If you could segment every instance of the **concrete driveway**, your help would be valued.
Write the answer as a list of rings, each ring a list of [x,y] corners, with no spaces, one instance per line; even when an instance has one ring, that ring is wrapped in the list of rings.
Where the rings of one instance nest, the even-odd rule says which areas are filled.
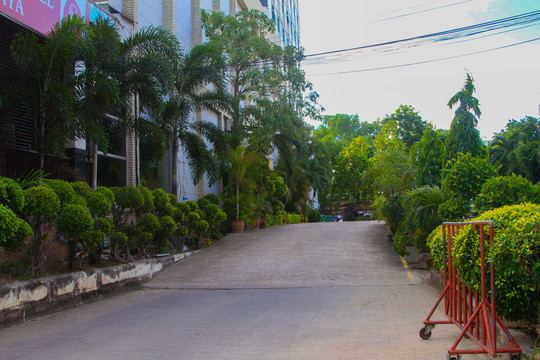
[[[0,359],[33,359],[179,359],[183,360],[216,359],[246,360],[269,359],[411,359],[445,359],[447,350],[459,333],[457,328],[448,325],[436,327],[429,341],[420,340],[418,333],[424,319],[439,294],[439,290],[422,280],[422,271],[406,270],[388,240],[386,228],[377,221],[363,222],[322,223],[290,225],[237,234],[230,234],[217,244],[170,267],[146,284],[142,289],[88,304],[66,311],[41,317],[0,330]],[[470,355],[467,359],[488,359]]]

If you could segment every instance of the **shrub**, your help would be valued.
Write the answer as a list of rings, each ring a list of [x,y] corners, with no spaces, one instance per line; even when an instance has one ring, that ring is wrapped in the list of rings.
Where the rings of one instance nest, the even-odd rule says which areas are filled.
[[[106,235],[110,235],[113,231],[114,229],[114,225],[112,220],[108,218],[104,217],[99,217],[95,219],[94,220],[94,230],[99,230],[106,234]]]
[[[95,192],[100,193],[102,193],[108,200],[112,205],[115,201],[115,198],[114,193],[110,188],[102,186],[98,186],[95,191]]]
[[[89,207],[88,206],[86,199],[83,196],[76,194],[71,198],[70,204],[77,204],[82,206],[85,208]]]
[[[199,209],[198,204],[196,202],[192,201],[188,201],[185,203],[189,206],[191,211],[195,211]]]
[[[57,195],[60,201],[61,208],[72,202],[71,201],[72,198],[76,193],[70,183],[63,180],[56,179],[52,180],[46,180],[46,186],[52,189]]]
[[[171,216],[163,216],[159,218],[159,222],[160,226],[154,233],[154,238],[156,242],[156,251],[160,252],[167,251],[168,247],[168,240],[172,234],[176,231],[177,228],[176,223]]]
[[[91,192],[92,190],[88,184],[85,182],[80,181],[76,182],[70,183],[74,191],[78,194],[84,197],[85,197],[87,193]]]
[[[55,218],[60,208],[60,200],[53,190],[44,186],[37,186],[23,190],[25,199],[24,213],[30,217],[37,220]]]
[[[211,202],[206,198],[202,198],[197,201],[197,203],[199,208],[202,209],[209,205]]]
[[[80,240],[84,248],[87,252],[91,264],[99,265],[102,252],[103,252],[103,248],[102,244],[106,237],[106,235],[103,231],[97,230],[91,230],[84,233],[80,236]]]
[[[538,260],[540,253],[540,205],[522,204],[498,208],[487,212],[473,221],[488,220],[493,220],[495,228],[493,247],[486,246],[486,259],[495,264],[496,278],[496,297],[498,314],[510,320],[536,319],[538,315],[538,304],[540,300],[540,264]],[[461,274],[462,282],[476,289],[480,289],[480,236],[474,232],[472,227],[466,227],[456,236],[454,245],[455,263]],[[428,240],[435,263],[442,268],[442,233],[440,227],[430,235]],[[488,228],[486,227],[485,241],[489,244]]]
[[[26,246],[29,237],[32,233],[30,226],[27,222],[17,217],[13,211],[5,206],[0,204],[0,246],[4,248],[7,251],[15,251],[21,249],[25,244]]]
[[[301,223],[302,221],[302,216],[299,214],[286,213],[286,217],[288,225],[289,224],[294,224]]]
[[[217,205],[219,205],[220,201],[220,197],[214,194],[208,194],[203,197],[211,202],[210,203]]]
[[[158,216],[171,216],[173,213],[173,206],[170,199],[168,195],[163,189],[159,188],[152,191],[154,207],[154,210]]]
[[[47,240],[43,233],[43,226],[48,223],[53,223],[60,208],[60,200],[53,190],[44,186],[36,186],[23,190],[25,202],[23,211],[27,218],[32,228],[32,243],[30,259],[30,274],[35,275],[40,274],[44,259],[44,244]]]
[[[148,212],[154,209],[154,197],[151,191],[147,188],[141,185],[137,187],[142,195],[144,200],[140,210],[144,212]]]
[[[306,209],[307,217],[308,222],[321,222],[322,220],[322,218],[320,212],[310,207]]]
[[[86,198],[88,206],[89,211],[93,214],[99,215],[100,216],[104,216],[109,214],[111,210],[112,204],[107,196],[103,192],[93,191],[87,194]]]
[[[17,214],[21,213],[24,207],[24,194],[22,189],[18,183],[14,179],[0,177],[0,204],[7,207]]]
[[[536,192],[532,183],[528,180],[518,175],[513,174],[512,176],[502,176],[491,178],[483,184],[481,192],[476,198],[474,204],[474,208],[478,211],[483,212],[507,205],[513,205],[528,202],[534,203],[536,200]]]
[[[137,187],[131,186],[125,186],[116,189],[115,196],[115,201],[121,208],[128,209],[133,209],[138,208],[144,205],[144,197],[141,193]]]
[[[68,242],[68,265],[70,269],[75,269],[75,259],[76,245],[82,235],[93,228],[94,222],[90,213],[88,210],[80,205],[74,204],[68,204],[63,210],[59,220],[59,224],[58,225],[60,233],[63,234]]]
[[[126,245],[128,241],[128,238],[126,234],[122,232],[112,232],[109,238],[111,248],[116,249],[117,249]]]

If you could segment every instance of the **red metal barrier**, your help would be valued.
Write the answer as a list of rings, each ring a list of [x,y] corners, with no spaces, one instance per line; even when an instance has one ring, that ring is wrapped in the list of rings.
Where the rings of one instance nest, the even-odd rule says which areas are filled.
[[[486,279],[486,250],[484,230],[487,225],[489,229],[489,246],[493,246],[494,228],[493,221],[480,221],[482,222],[443,223],[442,227],[443,235],[443,262],[444,266],[443,277],[445,286],[442,293],[424,321],[424,326],[420,331],[420,337],[425,340],[429,339],[433,328],[438,324],[454,324],[462,330],[456,341],[448,351],[447,359],[454,360],[460,359],[462,354],[487,354],[494,356],[499,353],[509,353],[512,360],[521,359],[522,351],[517,342],[501,322],[496,313],[495,288],[495,265],[491,263],[489,271],[490,279]],[[461,281],[461,275],[455,266],[454,249],[454,238],[464,226],[472,226],[480,238],[481,274],[481,291],[472,289],[464,285]],[[465,336],[473,341],[480,347],[475,349],[456,349]],[[444,305],[445,320],[430,320],[434,313],[441,303]],[[500,347],[497,346],[497,333],[498,329],[506,338],[508,343]],[[489,300],[487,294],[490,284],[491,295]]]

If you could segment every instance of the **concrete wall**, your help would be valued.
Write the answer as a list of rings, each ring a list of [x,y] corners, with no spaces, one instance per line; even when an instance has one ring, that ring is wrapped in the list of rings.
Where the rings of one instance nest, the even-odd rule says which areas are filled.
[[[84,271],[55,276],[33,279],[0,286],[0,326],[16,321],[23,321],[27,318],[43,312],[49,312],[77,305],[85,301],[112,291],[136,285],[150,279],[169,265],[183,259],[192,253],[185,253],[154,259],[144,260],[122,265],[85,272]]]

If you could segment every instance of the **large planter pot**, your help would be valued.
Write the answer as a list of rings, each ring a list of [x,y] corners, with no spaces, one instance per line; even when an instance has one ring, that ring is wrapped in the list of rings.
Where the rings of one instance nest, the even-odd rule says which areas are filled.
[[[242,233],[244,230],[244,220],[231,220],[231,225],[233,234],[234,233]]]

